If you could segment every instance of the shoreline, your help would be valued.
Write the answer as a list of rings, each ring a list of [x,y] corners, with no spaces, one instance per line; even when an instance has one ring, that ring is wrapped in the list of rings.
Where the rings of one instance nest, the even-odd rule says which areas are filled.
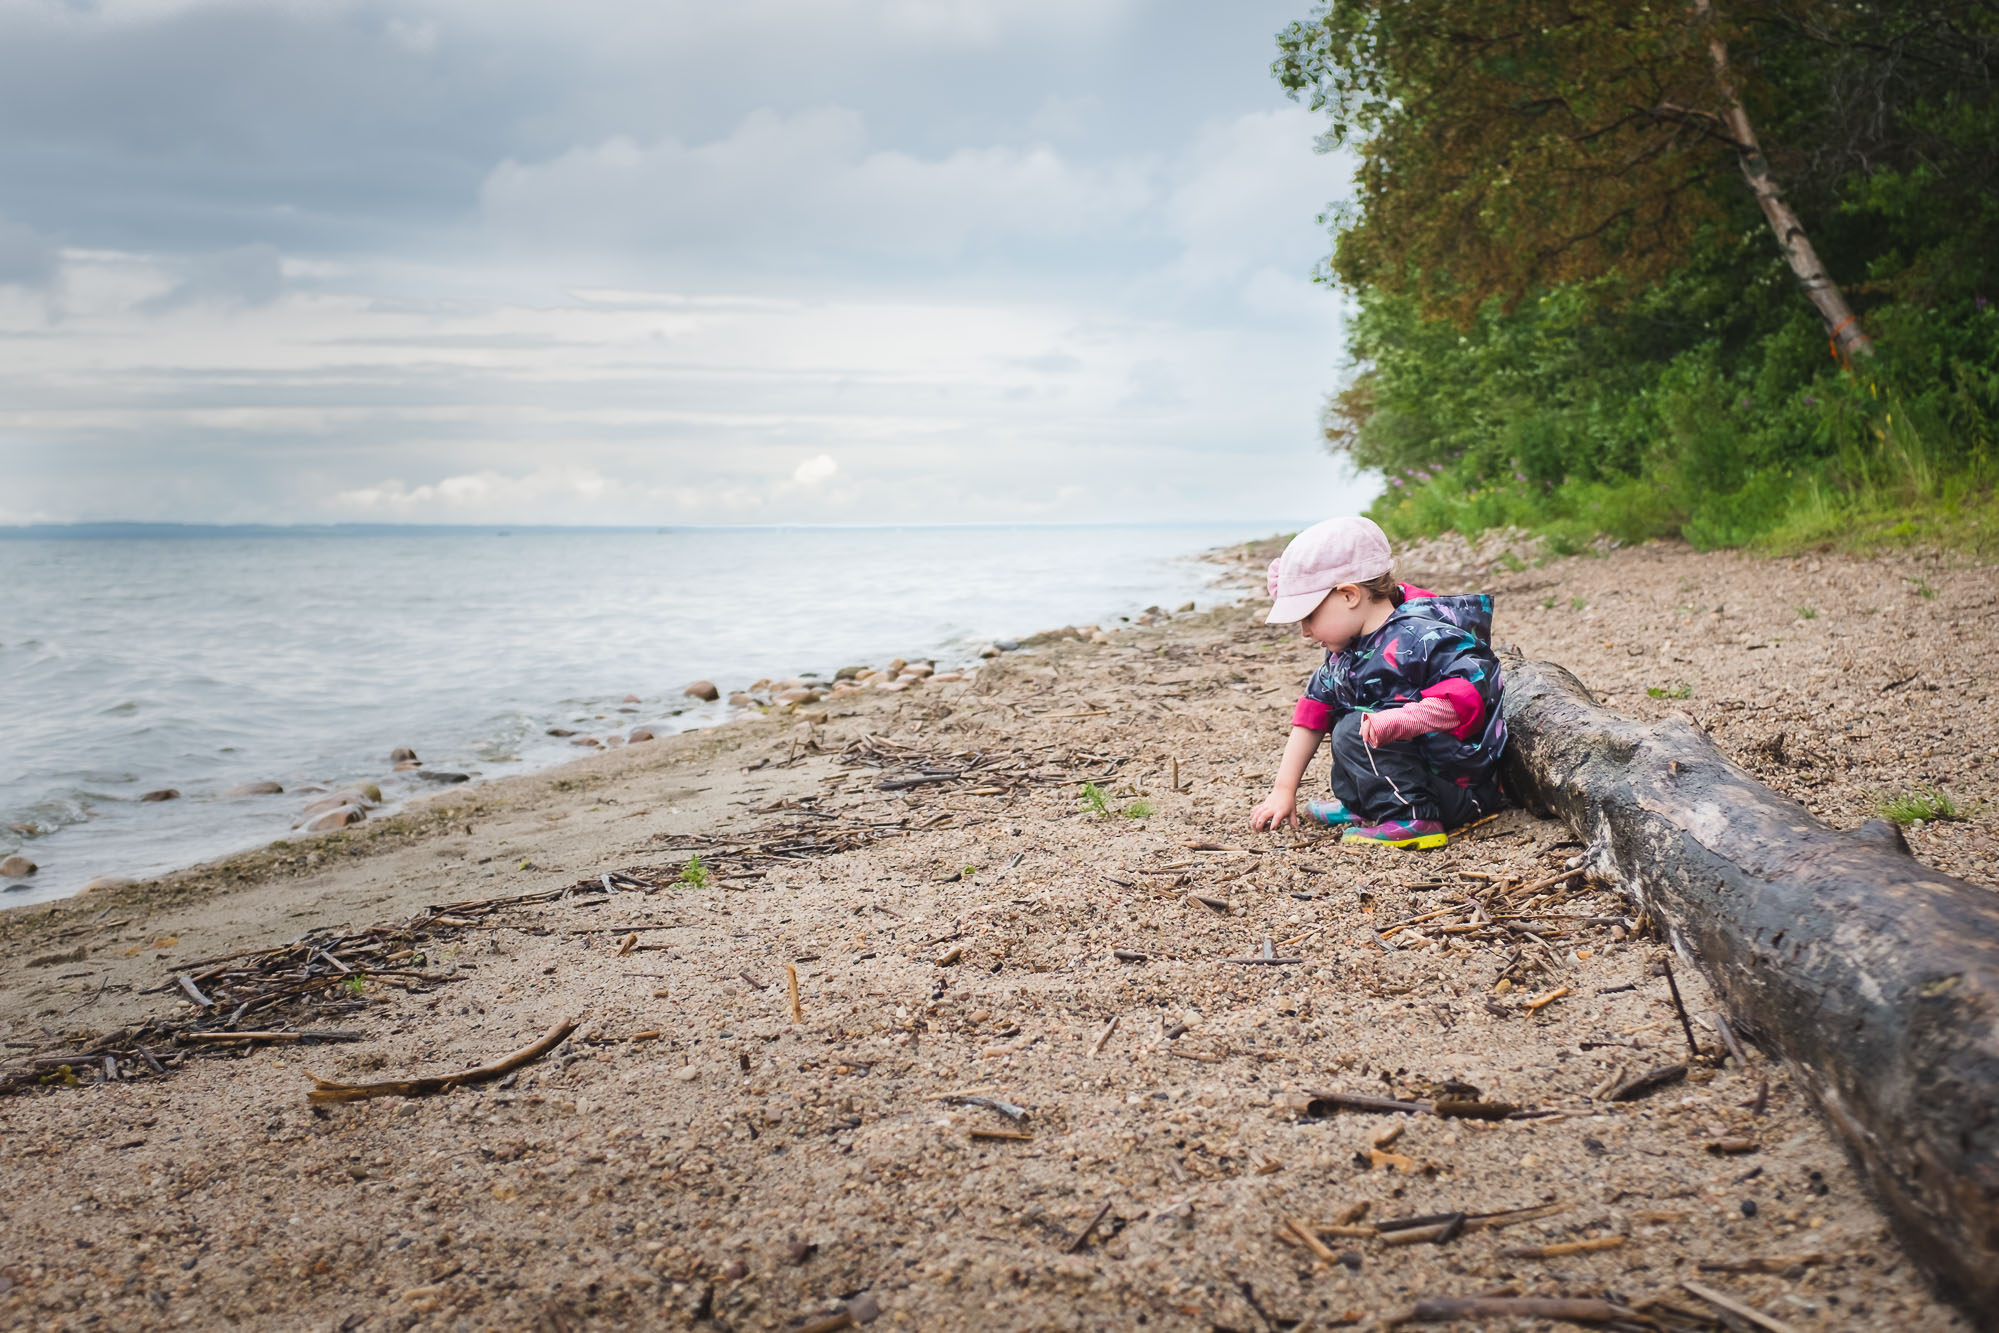
[[[443,794],[407,828],[325,835],[319,865],[220,861],[147,893],[38,905],[1,916],[0,1026],[11,1043],[195,1012],[172,986],[198,959],[405,920],[434,905],[549,892],[618,872],[664,888],[523,904],[425,929],[425,981],[360,983],[337,1017],[274,1020],[359,1030],[357,1043],[188,1052],[181,1067],[12,1098],[5,1186],[21,1206],[0,1246],[0,1309],[10,1321],[238,1322],[251,1327],[603,1326],[793,1328],[846,1307],[900,1328],[1059,1327],[1255,1327],[1244,1281],[1271,1316],[1369,1327],[1412,1299],[1494,1289],[1687,1303],[1685,1276],[1806,1329],[1964,1330],[1885,1238],[1883,1219],[1786,1072],[1751,1052],[1743,1069],[1714,1042],[1680,1085],[1623,1103],[1604,1099],[1609,1080],[1687,1055],[1648,938],[1613,894],[1572,884],[1521,896],[1555,950],[1539,959],[1434,917],[1467,893],[1540,884],[1576,851],[1568,830],[1513,810],[1437,852],[1394,854],[1245,829],[1311,657],[1240,603],[1123,634],[1004,655],[972,682],[835,696],[803,745],[797,717],[758,717]],[[1734,759],[1841,828],[1863,821],[1884,784],[1944,784],[1973,816],[1911,828],[1917,857],[1999,890],[1994,824],[1999,728],[1964,682],[1999,666],[1995,569],[1935,559],[1769,561],[1651,546],[1495,575],[1503,638],[1569,665],[1631,716],[1690,712]],[[346,1081],[462,1069],[519,1048],[579,1012],[585,1023],[556,1054],[499,1083],[428,1099],[307,1107],[307,1072]],[[1453,1079],[1546,1116],[1500,1123],[1307,1112],[1303,1089],[1427,1099]],[[1408,1214],[1543,1206],[1560,1210],[1444,1245],[1389,1246],[1368,1224]],[[1767,608],[1818,604],[1842,616],[1791,617],[1773,634]],[[980,777],[900,786],[901,776],[974,766]],[[1405,577],[1450,589],[1466,579],[1410,561]],[[1241,967],[1269,938],[1300,964]],[[1697,1019],[1715,1005],[1686,968],[1679,982]],[[1083,780],[1099,783],[1110,817],[1078,803]],[[1931,729],[1927,758],[1904,743],[1915,718]],[[692,848],[717,878],[681,882]],[[1026,1107],[1020,1122],[958,1096]],[[1288,1221],[1295,1218],[1336,1256],[1323,1261]],[[1714,1274],[1701,1263],[1771,1260]]]
[[[471,771],[474,785],[548,773],[586,756],[565,750],[563,741],[592,752],[621,747],[635,726],[657,739],[732,723],[743,714],[741,707],[701,701],[680,692],[689,679],[664,689],[651,720],[625,706],[642,702],[634,696],[606,696],[580,711],[603,710],[588,722],[574,716],[579,709],[550,704],[530,727],[518,752],[499,759],[463,758],[466,741],[454,747],[461,755],[404,771],[389,760],[347,765],[342,777],[284,777],[289,786],[279,795],[234,790],[262,785],[273,774],[255,769],[190,788],[157,810],[190,811],[210,825],[213,836],[192,836],[184,857],[163,868],[137,870],[75,847],[57,851],[46,836],[20,839],[17,854],[38,867],[30,874],[0,880],[0,914],[73,898],[101,884],[143,886],[181,878],[218,864],[250,858],[276,844],[321,836],[301,828],[301,811],[334,793],[372,787],[388,800],[372,799],[362,806],[364,820],[397,819],[403,812],[430,805],[442,791],[425,785],[424,770]],[[940,643],[923,646],[920,658],[942,672],[977,668],[979,647]],[[412,745],[420,756],[449,743],[419,733],[380,738],[381,754],[393,746]],[[67,892],[48,892],[51,873],[61,874],[64,855],[87,866]],[[826,688],[843,661],[795,672],[796,682]],[[1211,550],[1193,550],[1173,558],[1196,565],[1214,564]],[[749,694],[716,675],[723,699]],[[269,826],[228,834],[227,827],[246,818]],[[1201,590],[1202,601],[1229,593],[1213,583]],[[62,825],[49,832],[75,837],[80,826]],[[199,807],[228,802],[232,808],[211,814]],[[169,777],[157,785],[176,789],[187,784]],[[1134,604],[1122,621],[1142,616]],[[593,747],[579,732],[602,738]],[[114,798],[114,809],[136,798]],[[250,803],[268,804],[269,810],[248,809]]]

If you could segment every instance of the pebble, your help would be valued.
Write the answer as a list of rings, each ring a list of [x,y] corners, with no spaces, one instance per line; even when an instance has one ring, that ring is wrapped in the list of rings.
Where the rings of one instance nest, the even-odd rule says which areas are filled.
[[[625,704],[637,704],[641,702],[640,698],[634,694],[628,694],[620,701]]]
[[[423,771],[419,775],[420,779],[427,782],[446,784],[454,784],[469,781],[469,775],[461,772],[443,771]]]
[[[227,791],[225,795],[229,797],[242,797],[259,795],[282,794],[284,790],[281,784],[274,781],[259,781],[239,785]]]
[[[934,665],[927,663],[914,663],[905,667],[900,675],[906,677],[926,678],[936,673]]]
[[[835,682],[852,680],[871,669],[864,665],[851,665],[839,668],[836,672],[834,678]]]
[[[1002,652],[1011,652],[1018,651],[1021,646],[1020,641],[1010,638],[1004,638],[995,641],[994,645]]]
[[[655,739],[655,733],[648,728],[640,727],[632,730],[626,739],[628,743],[638,743],[651,741]]]
[[[899,677],[892,679],[888,679],[877,682],[877,688],[894,692],[899,692],[907,689],[916,684],[921,679],[917,677]]]
[[[804,688],[795,688],[776,693],[773,697],[775,702],[796,705],[818,702],[823,697],[818,690]]]
[[[406,747],[397,747],[389,754],[389,762],[392,764],[417,761],[417,755],[413,750]]]
[[[830,714],[825,710],[809,710],[800,712],[799,717],[805,722],[812,725],[823,725],[829,720]]]
[[[574,746],[601,748],[601,744],[596,738],[588,736],[580,736],[569,742]]]
[[[24,878],[37,872],[39,866],[27,857],[18,855],[11,855],[0,861],[0,876],[11,878]]]
[[[302,818],[293,826],[309,833],[334,830],[361,822],[366,818],[365,811],[354,805],[343,805],[334,809]]]
[[[545,734],[552,737],[563,738],[567,738],[577,734],[571,729],[556,727],[546,729]]]
[[[978,656],[984,659],[989,659],[998,657],[1005,651],[996,644],[992,644],[983,649],[979,652]]]
[[[1193,612],[1196,608],[1196,603],[1191,600],[1181,605],[1177,608],[1177,613],[1188,613]]]
[[[112,875],[93,878],[84,887],[83,892],[106,891],[128,888],[136,885],[138,881],[130,877]]]
[[[728,702],[731,707],[740,708],[753,706],[756,702],[755,698],[746,691],[737,691],[730,694]]]
[[[906,659],[896,658],[891,661],[885,669],[886,674],[893,676],[899,674],[908,663]]]
[[[178,789],[167,788],[146,792],[137,799],[141,802],[161,802],[179,799],[180,795]]]
[[[948,683],[961,681],[967,678],[962,673],[953,671],[938,674],[930,678],[933,683]]]
[[[697,680],[686,687],[682,693],[687,696],[696,698],[706,702],[712,702],[720,699],[720,693],[717,687],[711,682],[704,680]]]

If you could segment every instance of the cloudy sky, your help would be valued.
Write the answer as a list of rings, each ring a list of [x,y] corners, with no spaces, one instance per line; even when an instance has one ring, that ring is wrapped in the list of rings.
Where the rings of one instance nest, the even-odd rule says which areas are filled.
[[[1341,162],[1314,153],[1315,117],[1285,99],[1268,73],[1276,33],[1305,0],[99,0],[0,0],[0,524],[76,520],[716,523],[1309,518],[1359,503],[1371,492],[1319,448],[1316,413],[1340,373],[1340,302],[1308,278],[1327,241],[1314,217],[1347,190]]]

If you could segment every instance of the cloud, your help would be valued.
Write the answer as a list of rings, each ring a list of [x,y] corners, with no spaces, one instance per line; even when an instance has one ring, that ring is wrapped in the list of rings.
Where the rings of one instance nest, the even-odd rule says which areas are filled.
[[[60,253],[54,244],[28,227],[0,217],[0,286],[12,285],[34,290],[46,291],[52,287],[60,271]]]
[[[983,245],[1037,248],[1101,240],[1104,233],[1132,223],[1155,201],[1156,187],[1148,162],[1077,163],[1047,147],[963,147],[933,158],[870,146],[863,115],[846,107],[824,106],[788,115],[766,106],[751,113],[723,138],[696,145],[669,136],[647,144],[620,135],[538,162],[504,161],[481,187],[481,213],[497,234],[521,243],[582,248],[609,245],[752,254],[781,270],[806,257],[949,261]]]
[[[518,515],[545,512],[551,503],[594,505],[622,488],[593,469],[546,469],[517,477],[491,471],[449,476],[438,481],[410,487],[398,478],[336,493],[333,497],[335,507],[353,514],[403,519],[415,517],[496,518],[511,521]]]
[[[194,305],[211,305],[227,309],[264,306],[276,301],[284,287],[284,264],[276,247],[268,244],[253,244],[195,258],[185,265],[185,277],[164,293],[140,303],[139,310],[154,315]]]
[[[831,479],[839,469],[836,462],[829,454],[821,453],[800,463],[792,474],[794,482],[802,486],[815,487]]]

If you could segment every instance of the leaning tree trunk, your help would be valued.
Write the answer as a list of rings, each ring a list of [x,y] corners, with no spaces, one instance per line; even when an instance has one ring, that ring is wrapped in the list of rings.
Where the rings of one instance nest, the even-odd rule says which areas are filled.
[[[1642,726],[1602,709],[1570,673],[1553,664],[1515,660],[1506,667],[1511,776],[1530,803],[1560,815],[1588,840],[1594,871],[1634,895],[1667,928],[1672,945],[1702,967],[1743,1032],[1788,1063],[1864,1172],[1911,1255],[1987,1329],[1999,1329],[1999,893],[1937,872],[1912,859],[1892,824],[1871,824],[1856,834],[1833,830],[1726,759],[1696,726],[1681,720]]]
[[[1873,347],[1840,290],[1826,270],[1795,212],[1791,209],[1769,165],[1731,77],[1726,44],[1714,26],[1709,0],[1695,0],[1694,11],[1707,33],[1708,47],[1722,109],[1721,119],[1733,141],[1741,171],[1805,295],[1823,319],[1834,348],[1848,359],[1872,353]]]

